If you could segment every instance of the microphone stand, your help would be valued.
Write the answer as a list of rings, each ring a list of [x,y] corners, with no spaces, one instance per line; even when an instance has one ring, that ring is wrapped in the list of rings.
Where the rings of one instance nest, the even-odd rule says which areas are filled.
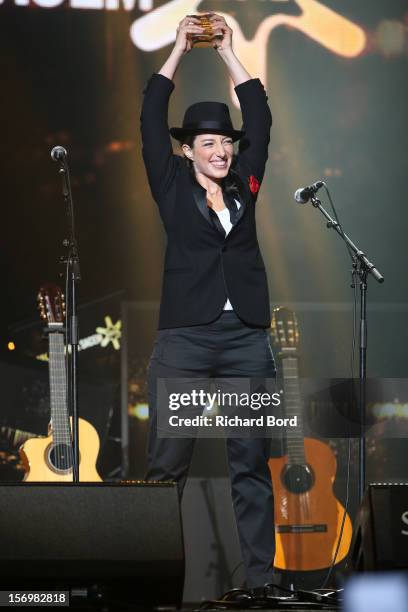
[[[59,258],[60,262],[66,265],[67,276],[66,281],[67,286],[66,313],[67,345],[68,370],[68,403],[69,411],[72,415],[73,482],[79,483],[79,444],[78,399],[78,322],[76,300],[76,292],[77,284],[81,279],[79,256],[75,234],[74,211],[69,169],[65,154],[57,160],[60,164],[59,173],[62,179],[62,191],[68,217],[69,233],[69,238],[64,239],[63,244],[68,250],[67,254]],[[72,350],[68,350],[69,345]]]
[[[327,220],[327,228],[335,230],[346,244],[347,248],[353,252],[353,283],[352,288],[359,277],[360,281],[360,325],[359,368],[359,406],[360,418],[359,455],[359,487],[358,491],[360,504],[362,501],[365,488],[366,456],[365,433],[366,384],[367,340],[367,280],[368,274],[371,274],[377,282],[384,283],[384,278],[374,265],[343,231],[339,223],[332,218],[326,210],[322,207],[321,202],[314,193],[311,197],[312,205],[319,210]]]

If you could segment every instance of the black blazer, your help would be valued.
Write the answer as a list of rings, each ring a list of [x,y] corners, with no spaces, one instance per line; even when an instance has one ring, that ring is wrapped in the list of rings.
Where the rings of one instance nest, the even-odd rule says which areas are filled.
[[[247,324],[262,327],[270,326],[270,308],[266,274],[257,239],[255,219],[255,205],[258,194],[257,190],[263,179],[268,150],[272,120],[264,88],[259,79],[251,79],[235,87],[241,108],[245,137],[240,140],[238,155],[233,167],[241,205],[227,238],[216,214],[207,205],[205,189],[194,179],[184,158],[173,153],[171,138],[168,129],[168,103],[175,84],[161,74],[153,74],[145,88],[141,117],[141,130],[143,149],[143,157],[152,194],[158,206],[168,239],[166,252],[159,323],[159,329],[210,323],[219,316],[228,297],[237,315]],[[227,198],[228,208],[234,203]]]

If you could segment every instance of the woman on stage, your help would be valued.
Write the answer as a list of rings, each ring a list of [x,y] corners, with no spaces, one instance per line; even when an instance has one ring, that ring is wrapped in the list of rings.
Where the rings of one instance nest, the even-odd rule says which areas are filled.
[[[269,342],[270,309],[266,274],[256,235],[255,206],[268,155],[269,134],[272,121],[264,88],[259,79],[250,76],[233,52],[231,29],[222,17],[213,13],[211,17],[213,30],[221,30],[224,38],[214,46],[233,81],[243,117],[243,130],[234,130],[227,105],[217,102],[200,102],[188,107],[181,127],[169,129],[167,121],[169,98],[174,88],[173,77],[182,58],[193,47],[189,35],[202,33],[198,18],[187,16],[180,22],[173,50],[161,69],[151,77],[145,90],[141,118],[143,157],[152,194],[158,206],[168,239],[165,261],[159,326],[148,370],[150,429],[148,447],[148,480],[177,481],[181,497],[192,456],[195,438],[165,438],[157,436],[157,394],[156,383],[158,378],[274,378],[275,366]],[[264,438],[230,438],[226,441],[233,502],[248,587],[256,589],[274,580],[273,561],[275,551],[273,497],[269,467],[269,441]],[[169,132],[181,144],[183,155],[174,155]],[[234,144],[239,141],[238,155],[234,155]],[[199,59],[206,58],[203,50]],[[199,87],[199,79],[193,85]]]

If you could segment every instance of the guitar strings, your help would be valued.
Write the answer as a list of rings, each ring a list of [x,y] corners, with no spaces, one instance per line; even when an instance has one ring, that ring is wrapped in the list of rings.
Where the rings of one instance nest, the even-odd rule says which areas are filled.
[[[54,460],[56,470],[60,469],[59,445],[58,434],[59,429],[57,408],[56,408],[58,400],[57,394],[56,377],[57,373],[56,370],[58,357],[56,353],[55,337],[56,331],[49,331],[49,360],[51,403],[51,427],[52,439],[51,466]]]
[[[282,361],[282,366],[285,382],[285,415],[290,417],[294,416],[293,407],[289,408],[292,403],[299,408],[298,421],[298,427],[300,431],[292,431],[290,437],[290,443],[293,448],[287,450],[290,459],[293,463],[305,466],[307,465],[303,432],[303,418],[301,407],[301,399],[298,384],[299,376],[298,372],[297,359],[294,357],[285,357]],[[298,495],[299,504],[295,508],[295,524],[301,524],[304,519],[311,522],[311,511],[310,494],[308,490]],[[293,491],[300,484],[297,481],[298,476],[295,472],[290,478],[290,485]],[[297,550],[298,562],[301,561],[303,552],[300,546]]]
[[[55,453],[55,463],[58,470],[65,470],[69,467],[67,451],[70,447],[70,433],[69,420],[67,412],[66,378],[65,373],[64,342],[63,331],[50,331],[50,361],[49,359],[50,371],[51,403],[51,413],[53,440],[53,445]]]
[[[58,359],[56,352],[55,339],[55,331],[49,331],[49,360],[50,382],[51,418],[51,431],[53,440],[52,445],[54,452],[55,468],[60,469],[60,462],[58,440],[57,432],[58,430],[58,418],[56,409],[57,397],[57,391],[55,383],[56,367],[56,359]]]
[[[67,408],[67,389],[65,371],[65,360],[64,351],[65,347],[63,333],[59,339],[60,356],[61,358],[59,363],[60,367],[62,383],[62,392],[61,415],[63,438],[63,444],[62,448],[65,458],[63,462],[63,467],[68,470],[69,464],[68,450],[70,446],[70,429],[69,418]]]

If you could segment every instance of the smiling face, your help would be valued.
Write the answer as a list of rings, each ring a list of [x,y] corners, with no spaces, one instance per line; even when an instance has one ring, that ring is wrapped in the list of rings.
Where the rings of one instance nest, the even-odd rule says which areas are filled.
[[[233,156],[233,141],[230,136],[215,134],[197,134],[194,139],[191,146],[185,143],[181,145],[185,156],[193,162],[194,169],[196,173],[200,173],[211,179],[215,180],[224,178],[228,174],[231,164]]]

